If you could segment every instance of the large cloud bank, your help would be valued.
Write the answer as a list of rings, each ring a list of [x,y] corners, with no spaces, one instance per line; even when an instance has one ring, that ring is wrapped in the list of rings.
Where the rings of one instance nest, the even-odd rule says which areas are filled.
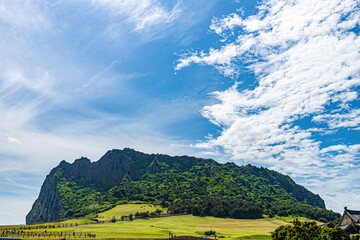
[[[360,183],[358,162],[360,157],[360,144],[350,137],[333,141],[326,141],[344,131],[353,136],[359,135],[360,114],[359,107],[360,40],[358,31],[360,15],[358,0],[324,0],[314,1],[308,0],[294,1],[269,0],[260,4],[258,13],[244,18],[239,11],[219,19],[214,19],[210,29],[221,37],[222,44],[220,48],[183,55],[176,66],[177,71],[193,63],[215,66],[224,75],[235,78],[244,71],[252,71],[255,75],[256,83],[254,87],[248,88],[237,82],[229,89],[212,93],[219,102],[203,108],[202,115],[221,128],[221,134],[195,146],[208,150],[225,152],[236,161],[262,164],[297,178],[301,182],[324,197],[329,207],[339,211],[345,204],[356,207],[360,200],[353,183]]]

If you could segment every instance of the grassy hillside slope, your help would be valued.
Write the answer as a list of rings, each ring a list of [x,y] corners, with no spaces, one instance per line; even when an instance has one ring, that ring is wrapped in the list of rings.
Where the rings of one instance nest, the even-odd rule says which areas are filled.
[[[167,239],[170,232],[178,236],[192,236],[205,237],[204,232],[206,231],[213,230],[217,232],[218,236],[222,236],[226,239],[238,239],[241,237],[252,237],[247,239],[270,239],[270,232],[274,231],[278,226],[289,223],[276,218],[268,219],[261,219],[253,220],[206,217],[200,217],[189,215],[177,216],[158,218],[141,219],[132,221],[120,221],[113,223],[82,225],[63,228],[47,229],[47,234],[64,232],[71,233],[76,232],[96,234],[96,239]],[[44,233],[46,229],[28,230],[27,232],[40,232]],[[34,239],[34,237],[25,238],[27,237],[19,236],[23,239]],[[35,239],[49,239],[49,237],[41,238],[35,237]],[[18,237],[14,235],[12,237]],[[51,239],[55,239],[53,236]]]
[[[154,212],[159,209],[166,213],[167,209],[161,207],[161,206],[150,204],[142,204],[130,203],[128,204],[124,204],[118,205],[115,207],[107,211],[98,214],[98,219],[101,220],[106,220],[110,219],[114,217],[119,218],[124,215],[134,214],[137,212],[145,212],[149,211],[150,212]]]
[[[175,216],[140,219],[130,221],[122,221],[94,224],[97,222],[87,219],[75,219],[54,223],[31,225],[32,227],[36,226],[53,225],[60,226],[67,225],[67,227],[25,230],[25,233],[30,233],[30,237],[15,235],[10,235],[7,237],[12,237],[26,239],[61,239],[64,235],[60,236],[60,233],[67,233],[66,239],[162,239],[168,239],[169,232],[177,236],[190,236],[205,237],[204,232],[211,230],[216,231],[218,238],[222,238],[232,240],[239,239],[267,240],[271,239],[270,234],[273,231],[280,225],[289,224],[295,218],[291,217],[283,217],[256,219],[240,219],[207,217],[203,217],[189,215]],[[114,217],[119,218],[123,215],[145,211],[154,211],[162,208],[158,206],[146,204],[123,204],[112,209],[98,214],[98,219],[102,220]],[[88,233],[95,234],[96,238],[73,237],[74,232],[83,234]],[[34,232],[41,233],[42,236],[46,231],[47,235],[52,234],[52,236],[42,237],[37,236],[33,238]],[[10,226],[4,226],[0,227],[0,231],[2,231]],[[25,226],[11,226],[11,228],[17,229]],[[57,238],[53,235],[57,233]]]

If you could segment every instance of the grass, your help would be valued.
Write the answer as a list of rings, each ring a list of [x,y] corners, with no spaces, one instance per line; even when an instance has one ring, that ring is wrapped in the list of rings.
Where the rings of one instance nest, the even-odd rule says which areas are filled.
[[[57,223],[58,225],[74,223],[72,227],[47,229],[47,233],[64,232],[70,233],[75,232],[89,233],[96,234],[96,239],[167,239],[170,232],[177,236],[192,236],[205,237],[203,232],[211,230],[216,231],[218,237],[228,240],[271,240],[270,233],[276,229],[279,225],[289,224],[294,218],[290,217],[282,218],[278,217],[274,218],[267,218],[250,220],[244,219],[219,218],[211,217],[200,217],[189,215],[183,215],[177,216],[155,218],[141,219],[130,221],[118,221],[115,223],[91,224],[85,225],[83,224],[94,222],[86,219],[75,219]],[[160,207],[149,204],[124,204],[102,213],[98,214],[101,220],[112,218],[114,216],[119,218],[123,215],[128,215],[132,213],[148,211],[154,211],[157,209],[167,210]],[[45,229],[38,229],[36,230],[30,230],[30,232],[44,232]],[[75,223],[82,224],[75,227]],[[29,239],[33,239],[31,236]]]
[[[269,235],[275,228],[284,223],[273,220],[260,219],[256,220],[248,220],[228,219],[209,217],[197,217],[188,215],[186,216],[176,216],[165,218],[161,218],[146,220],[140,220],[134,221],[130,224],[120,222],[118,226],[123,229],[124,234],[128,235],[123,237],[130,237],[133,230],[142,229],[143,233],[147,234],[151,232],[157,238],[166,237],[166,235],[169,231],[179,236],[183,235],[190,236],[203,236],[204,231],[212,230],[216,231],[219,236],[223,236],[227,239],[236,239],[243,236],[260,235]]]
[[[83,218],[79,219],[72,219],[60,222],[53,222],[34,224],[30,225],[26,225],[26,226],[37,227],[37,226],[42,227],[40,226],[50,225],[61,226],[65,224],[73,224],[75,225],[76,223],[79,224],[94,223],[94,220],[87,219]],[[2,227],[0,224],[0,231],[3,231],[3,229],[16,229],[19,227],[24,227],[25,225],[3,225]]]
[[[253,235],[251,236],[247,236],[238,238],[238,240],[271,240],[271,237],[267,235]]]
[[[277,219],[258,219],[254,220],[234,219],[229,219],[210,217],[197,217],[189,215],[177,216],[158,218],[141,219],[133,221],[119,221],[115,223],[96,224],[86,225],[80,225],[76,227],[47,229],[47,232],[79,232],[96,234],[97,239],[129,239],[133,238],[144,239],[167,239],[170,232],[178,236],[195,236],[204,237],[203,233],[208,230],[212,230],[216,231],[218,236],[222,236],[226,239],[250,239],[267,240],[271,239],[270,234],[274,229],[283,224],[287,224],[288,223]],[[42,230],[32,230],[32,232],[39,231],[44,232],[43,228]]]
[[[148,212],[146,211],[153,212],[159,209],[166,213],[167,209],[160,207],[162,206],[157,206],[150,204],[135,204],[129,203],[131,204],[125,204],[119,205],[107,211],[98,214],[98,218],[102,220],[106,220],[110,219],[115,216],[116,218],[120,218],[123,215],[135,214],[137,212]]]

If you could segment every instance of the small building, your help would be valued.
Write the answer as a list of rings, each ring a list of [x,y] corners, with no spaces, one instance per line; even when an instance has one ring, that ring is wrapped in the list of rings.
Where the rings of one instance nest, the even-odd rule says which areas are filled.
[[[322,228],[326,227],[333,228],[336,226],[331,220],[330,222],[320,225],[318,225]]]
[[[350,210],[347,209],[347,207],[344,208],[344,213],[338,225],[345,233],[350,234],[358,234],[360,231],[360,211]]]

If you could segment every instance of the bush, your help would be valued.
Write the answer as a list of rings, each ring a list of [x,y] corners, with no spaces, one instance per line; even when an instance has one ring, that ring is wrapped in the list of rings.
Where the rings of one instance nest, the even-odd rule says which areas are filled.
[[[351,234],[350,236],[351,240],[359,240],[360,239],[360,235],[358,234]]]
[[[343,232],[342,228],[337,227],[333,228],[326,227],[322,228],[316,225],[316,222],[312,221],[313,222],[301,222],[296,220],[292,222],[294,226],[280,226],[273,232],[271,236],[273,240],[288,240],[292,239],[301,240],[325,240],[329,239],[334,240],[341,240],[341,236]]]
[[[337,227],[332,228],[326,227],[325,226],[322,230],[321,234],[319,239],[323,240],[329,240],[327,239],[333,240],[342,239],[342,235],[343,231],[341,228]]]
[[[117,221],[115,217],[116,216],[112,217],[111,222],[115,223]]]
[[[269,218],[274,218],[275,216],[275,215],[271,210],[268,215]]]
[[[205,232],[204,231],[204,235],[209,236],[216,235],[216,232],[214,230],[210,230]]]

